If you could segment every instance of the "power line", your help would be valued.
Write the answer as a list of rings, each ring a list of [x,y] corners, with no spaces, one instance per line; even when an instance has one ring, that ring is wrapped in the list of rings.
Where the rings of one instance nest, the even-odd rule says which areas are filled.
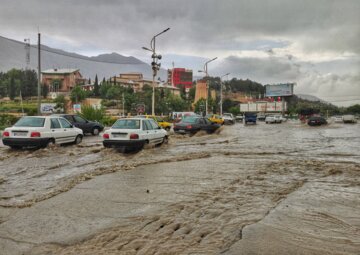
[[[43,51],[59,55],[68,57],[70,58],[79,59],[92,62],[103,63],[111,64],[124,65],[138,65],[147,64],[138,60],[142,63],[134,63],[130,62],[120,63],[109,61],[104,61],[92,59],[91,58],[86,56],[82,56],[78,54],[78,56],[70,55],[72,53],[63,53],[55,51],[48,49],[41,48],[41,51]],[[7,38],[0,35],[0,38],[2,38],[19,44],[24,45],[25,43],[17,41],[13,39]],[[30,45],[30,49],[31,48],[37,49],[37,46],[33,45]],[[76,54],[78,53],[73,53]]]

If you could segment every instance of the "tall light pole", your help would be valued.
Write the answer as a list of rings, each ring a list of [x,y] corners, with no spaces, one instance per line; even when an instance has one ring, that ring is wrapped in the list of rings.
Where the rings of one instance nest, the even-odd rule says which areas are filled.
[[[153,52],[152,53],[152,56],[151,56],[153,60],[151,64],[152,66],[153,73],[152,88],[152,115],[155,115],[155,76],[157,75],[157,71],[161,69],[160,68],[161,64],[156,61],[161,60],[162,56],[156,54],[156,47],[155,49],[156,43],[156,37],[170,30],[170,28],[168,28],[155,35],[150,42],[150,49],[145,47],[142,47],[142,49]]]
[[[203,71],[199,70],[199,72],[203,72],[205,73],[205,77],[206,77],[210,76],[208,74],[208,69],[207,67],[208,63],[209,63],[217,59],[217,57],[216,57],[212,59],[206,62],[205,62],[204,66],[204,70]],[[206,107],[205,111],[207,115],[208,113],[208,86],[209,88],[208,82],[208,78],[206,81],[206,94],[207,92],[206,99],[206,104],[205,109]]]
[[[222,106],[223,108],[223,93],[222,89],[223,87],[222,78],[225,76],[229,75],[231,73],[227,73],[223,75],[220,77],[220,115],[222,116],[223,111]]]

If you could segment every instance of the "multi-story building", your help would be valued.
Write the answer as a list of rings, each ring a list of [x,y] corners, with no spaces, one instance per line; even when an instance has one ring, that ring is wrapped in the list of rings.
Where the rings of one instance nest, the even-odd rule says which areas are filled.
[[[142,73],[137,73],[133,72],[135,73],[123,73],[118,76],[111,77],[108,81],[110,82],[108,83],[114,84],[125,87],[133,88],[134,92],[138,92],[142,91],[142,90],[145,85],[152,86],[152,80],[144,78]],[[159,82],[155,81],[155,86],[157,87],[159,86]]]
[[[176,87],[183,86],[186,88],[184,89],[189,89],[192,87],[193,81],[193,74],[192,70],[183,68],[174,68],[168,70],[168,84],[173,86]]]
[[[47,69],[49,70],[42,71],[42,83],[48,86],[50,94],[51,92],[58,93],[70,93],[73,88],[77,85],[83,85],[86,83],[87,79],[83,78],[81,74],[78,69]]]

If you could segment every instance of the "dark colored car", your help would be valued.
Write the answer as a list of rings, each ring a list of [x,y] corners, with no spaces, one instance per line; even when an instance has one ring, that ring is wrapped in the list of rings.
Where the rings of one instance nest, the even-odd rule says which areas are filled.
[[[322,125],[327,124],[327,122],[325,118],[317,116],[312,116],[314,117],[310,117],[308,120],[307,124],[310,126],[318,126]]]
[[[255,113],[247,113],[243,114],[245,115],[245,124],[251,123],[256,124],[257,118],[257,114]]]
[[[205,131],[208,133],[212,133],[216,131],[221,125],[214,123],[203,117],[188,117],[177,123],[175,124],[173,129],[175,133],[186,134],[193,134],[201,130]]]
[[[76,127],[82,129],[84,134],[86,133],[90,133],[93,135],[98,135],[102,130],[103,132],[104,127],[103,125],[97,122],[91,121],[89,121],[82,117],[78,115],[68,114],[60,114],[59,116],[63,117]]]

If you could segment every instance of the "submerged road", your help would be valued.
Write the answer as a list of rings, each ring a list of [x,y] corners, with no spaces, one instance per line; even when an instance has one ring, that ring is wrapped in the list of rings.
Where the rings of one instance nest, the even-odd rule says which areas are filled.
[[[13,151],[0,146],[0,248],[3,254],[228,254],[359,254],[360,246],[360,125],[331,124],[323,127],[312,128],[297,122],[288,122],[283,124],[247,126],[240,124],[225,127],[216,135],[199,134],[193,137],[171,136],[170,144],[156,148],[148,148],[136,154],[122,154],[112,149],[103,149],[100,137],[86,137],[81,145],[56,147],[34,151],[29,150]]]

